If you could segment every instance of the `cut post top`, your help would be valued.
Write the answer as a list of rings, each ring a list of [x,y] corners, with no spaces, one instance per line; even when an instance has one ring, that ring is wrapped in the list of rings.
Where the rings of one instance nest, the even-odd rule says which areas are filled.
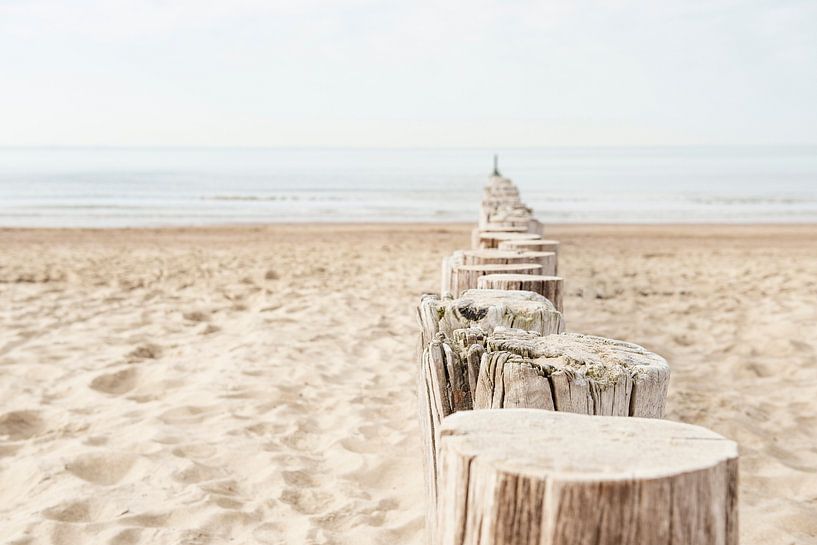
[[[442,450],[452,450],[475,460],[479,464],[488,464],[503,472],[547,477],[556,473],[561,481],[601,480],[608,481],[661,478],[710,468],[717,464],[738,458],[737,445],[716,433],[699,426],[658,419],[627,417],[593,416],[532,409],[486,410],[459,412],[445,419],[441,429]]]
[[[625,376],[634,378],[640,375],[658,377],[663,382],[669,382],[670,367],[664,358],[635,344],[612,339],[575,333],[567,333],[543,336],[537,333],[498,326],[486,340],[486,348],[492,352],[506,351],[527,360],[541,368],[547,370],[547,374],[566,371],[581,375],[601,387],[616,383]]]
[[[524,274],[502,273],[497,273],[484,276],[480,278],[481,282],[499,281],[500,282],[552,282],[563,280],[563,277],[548,275],[532,275]]]

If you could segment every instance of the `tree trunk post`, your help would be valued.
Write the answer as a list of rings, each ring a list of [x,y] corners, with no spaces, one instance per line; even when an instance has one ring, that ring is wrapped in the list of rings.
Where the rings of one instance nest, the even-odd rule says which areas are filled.
[[[479,278],[477,288],[482,289],[517,290],[531,291],[542,295],[554,304],[558,311],[564,313],[563,306],[563,278],[556,276],[544,275],[490,274]]]
[[[518,233],[488,232],[482,232],[479,236],[479,248],[493,248],[497,249],[501,242],[513,240],[534,240],[542,238],[537,233]]]
[[[467,290],[476,289],[479,277],[489,274],[541,274],[542,270],[542,266],[535,263],[514,263],[510,264],[457,265],[451,267],[451,293],[455,296],[459,296]]]
[[[465,411],[446,418],[440,433],[439,464],[439,505],[432,545],[738,545],[737,481],[738,477],[738,454],[736,444],[703,427],[656,419],[600,417],[527,409]]]

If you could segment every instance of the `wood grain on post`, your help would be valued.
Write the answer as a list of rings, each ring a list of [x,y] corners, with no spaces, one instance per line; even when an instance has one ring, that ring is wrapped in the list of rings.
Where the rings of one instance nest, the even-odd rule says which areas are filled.
[[[479,227],[478,230],[481,230],[483,232],[519,232],[523,233],[526,232],[526,226],[514,225],[511,223],[497,222],[495,223],[489,223],[484,226]]]
[[[526,409],[464,411],[448,417],[441,427],[439,455],[439,498],[433,545],[738,545],[737,481],[738,477],[738,454],[736,444],[703,427],[656,419],[600,417]]]
[[[520,251],[510,251],[495,249],[479,249],[465,250],[461,252],[462,258],[459,262],[464,265],[499,264],[532,263],[538,264],[542,266],[542,274],[548,275],[552,275],[556,267],[556,256],[554,252]]]
[[[418,375],[418,393],[427,498],[427,527],[431,529],[434,521],[437,492],[437,441],[440,423],[443,418],[459,410],[470,410],[473,406],[473,394],[476,389],[486,335],[502,326],[519,327],[545,334],[562,332],[565,326],[561,316],[547,299],[533,292],[486,290],[469,290],[459,299],[442,299],[433,295],[423,296],[417,310],[421,328],[420,343],[420,363]]]
[[[544,225],[536,219],[532,218],[528,224],[528,232],[540,235],[542,235],[544,231]]]
[[[558,311],[564,313],[563,306],[563,279],[557,276],[545,275],[492,274],[483,276],[478,279],[478,288],[483,289],[516,290],[532,291],[540,294],[552,302]]]
[[[560,242],[555,240],[533,239],[531,240],[509,240],[501,241],[498,245],[498,249],[509,251],[536,251],[555,252],[558,257]]]
[[[535,240],[541,238],[537,233],[513,233],[491,232],[484,232],[480,234],[479,240],[480,238],[479,246],[482,248],[497,248],[501,242],[512,240]]]
[[[509,264],[456,265],[451,268],[451,283],[450,281],[451,293],[455,296],[459,296],[466,291],[472,289],[476,289],[479,277],[489,274],[498,274],[502,273],[513,274],[541,274],[542,270],[542,265],[535,263],[513,263]]]
[[[487,339],[473,400],[474,408],[526,407],[594,415],[661,418],[664,412],[670,375],[670,369],[665,359],[635,344],[600,337],[570,333],[543,336],[518,329],[497,328]]]
[[[487,223],[474,228],[471,232],[471,247],[475,249],[480,248],[480,239],[482,234],[486,232],[509,233],[528,233],[528,226],[494,223]]]
[[[418,321],[421,328],[421,344],[424,349],[440,332],[448,338],[452,338],[455,330],[478,326],[487,334],[492,333],[496,327],[517,328],[535,332],[541,335],[564,332],[564,321],[562,316],[546,298],[534,292],[475,289],[466,291],[459,299],[445,298],[428,294],[423,296],[417,308]]]

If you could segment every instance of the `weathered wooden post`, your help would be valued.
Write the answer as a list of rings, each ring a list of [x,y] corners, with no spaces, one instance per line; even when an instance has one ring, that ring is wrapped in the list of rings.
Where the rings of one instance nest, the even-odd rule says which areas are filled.
[[[461,250],[443,258],[441,266],[441,295],[448,293],[455,294],[453,279],[453,269],[462,265],[516,264],[532,263],[540,265],[542,269],[538,272],[543,275],[553,275],[556,268],[556,255],[552,252],[526,252],[506,251],[493,249]],[[474,284],[473,288],[478,287]]]
[[[475,249],[462,251],[462,264],[467,265],[496,264],[534,263],[541,265],[543,274],[554,274],[556,266],[556,254],[552,252],[526,251],[508,251],[496,249]]]
[[[558,272],[558,258],[560,245],[559,241],[542,239],[517,240],[506,240],[502,241],[497,245],[498,249],[508,251],[531,251],[554,252],[557,257],[557,264],[556,275]]]
[[[474,228],[471,232],[471,248],[480,248],[480,238],[482,233],[489,232],[506,233],[510,232],[521,233],[529,232],[526,226],[516,226],[508,224],[496,223],[491,223]]]
[[[600,337],[570,333],[543,336],[518,329],[497,328],[485,339],[486,349],[481,362],[478,379],[473,397],[474,409],[511,407],[536,408],[593,415],[628,416],[659,418],[663,417],[671,369],[663,358],[635,344]]]
[[[424,348],[441,332],[448,338],[453,338],[454,331],[478,326],[488,335],[498,327],[514,328],[537,332],[542,335],[564,332],[564,319],[549,300],[538,294],[530,292],[481,289],[474,289],[463,292],[459,298],[441,298],[437,295],[427,294],[422,297],[417,309],[418,322],[421,328],[421,343]]]
[[[434,521],[437,492],[437,440],[441,420],[456,411],[472,409],[485,337],[499,327],[513,327],[545,334],[564,332],[564,322],[561,315],[550,302],[540,295],[531,292],[488,290],[468,290],[459,299],[441,298],[434,295],[424,295],[417,309],[421,330],[420,341],[421,353],[418,380],[419,413],[424,454],[425,479],[428,498],[427,511],[427,525],[430,530]]]
[[[552,302],[558,311],[563,313],[563,280],[561,277],[548,275],[506,274],[491,274],[479,277],[477,287],[481,289],[518,290],[531,291],[540,294]]]
[[[507,264],[459,265],[452,266],[451,271],[451,283],[450,281],[451,292],[454,296],[458,296],[468,290],[477,288],[478,278],[488,274],[542,274],[542,266],[535,263],[512,263]]]
[[[439,473],[440,494],[433,545],[738,545],[737,481],[738,477],[738,454],[736,444],[702,427],[656,419],[600,417],[527,409],[463,411],[446,419],[440,432]]]
[[[535,240],[541,238],[537,233],[521,233],[483,232],[479,236],[479,248],[497,248],[501,242],[512,240]]]

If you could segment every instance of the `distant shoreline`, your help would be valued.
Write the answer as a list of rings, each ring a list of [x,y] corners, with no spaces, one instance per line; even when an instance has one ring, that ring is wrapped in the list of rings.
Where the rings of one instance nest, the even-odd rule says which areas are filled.
[[[411,231],[426,232],[435,230],[458,231],[468,232],[476,226],[476,222],[396,222],[278,222],[256,223],[233,223],[198,225],[175,225],[108,227],[52,227],[0,226],[0,236],[7,233],[44,232],[94,232],[113,233],[118,231],[129,232],[198,232],[203,234],[209,232],[268,231],[288,231],[321,232],[331,230],[338,230],[347,232],[380,230],[385,231]],[[745,232],[754,230],[786,232],[809,231],[817,231],[817,222],[803,222],[691,223],[564,223],[544,224],[545,236],[548,232],[577,234],[585,231],[597,234],[599,230],[609,230],[618,234],[648,232],[652,234],[663,231],[670,233],[699,231],[704,232]]]

